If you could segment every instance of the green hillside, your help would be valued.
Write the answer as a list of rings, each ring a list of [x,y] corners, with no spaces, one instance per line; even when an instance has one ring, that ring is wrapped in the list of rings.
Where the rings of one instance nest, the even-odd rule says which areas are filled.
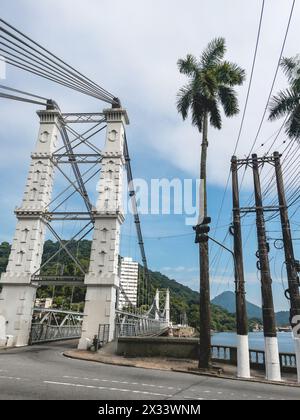
[[[189,324],[197,329],[199,323],[199,293],[198,293],[158,272],[154,272],[150,271],[150,280],[149,303],[153,300],[156,289],[170,289],[171,318],[174,324],[180,323],[185,313]],[[54,302],[60,308],[70,309],[71,297],[73,304],[72,309],[83,309],[85,289],[82,287],[77,287],[73,290],[70,286],[55,287]],[[53,259],[43,270],[44,275],[62,275],[72,276],[81,274],[75,267],[73,262],[67,254],[63,250],[59,257]],[[219,331],[232,331],[235,327],[235,317],[227,311],[217,306],[212,305],[212,329]],[[71,242],[68,247],[73,254],[77,256],[82,266],[86,269],[88,268],[91,245],[90,241],[84,240],[79,243],[75,241]],[[0,272],[4,271],[6,267],[10,250],[10,246],[7,242],[0,245]],[[59,244],[51,241],[46,241],[44,246],[43,261],[44,262],[59,249]],[[42,297],[53,296],[54,291],[52,286],[42,287],[38,289],[38,297]],[[139,290],[140,296],[145,295],[143,276],[143,269],[140,269],[140,275]]]

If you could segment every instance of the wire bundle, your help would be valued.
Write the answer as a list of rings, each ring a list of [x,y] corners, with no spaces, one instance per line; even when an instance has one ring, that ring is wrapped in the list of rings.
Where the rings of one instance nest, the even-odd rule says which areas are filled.
[[[89,96],[111,104],[119,104],[118,99],[113,95],[104,89],[87,77],[29,37],[8,23],[0,18],[0,60],[10,65],[64,86]]]

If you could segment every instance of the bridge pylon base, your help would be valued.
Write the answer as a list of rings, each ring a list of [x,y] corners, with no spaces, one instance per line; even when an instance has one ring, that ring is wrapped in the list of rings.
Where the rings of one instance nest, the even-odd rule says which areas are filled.
[[[0,296],[0,316],[4,318],[5,324],[5,329],[4,333],[6,338],[6,346],[10,347],[13,346],[19,347],[28,345],[30,336],[33,310],[37,286],[30,284],[20,284],[12,283],[10,284],[4,284]]]
[[[109,333],[108,340],[109,342],[114,339],[115,321],[116,293],[116,285],[98,285],[94,286],[88,285],[87,288],[83,322],[82,327],[82,334],[79,342],[78,349],[85,350],[89,348],[92,344],[93,339],[96,334],[98,336],[99,325],[109,325]]]

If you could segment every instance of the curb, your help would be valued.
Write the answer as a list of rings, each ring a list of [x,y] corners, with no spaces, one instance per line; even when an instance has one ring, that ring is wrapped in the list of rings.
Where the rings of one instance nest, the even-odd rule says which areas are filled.
[[[117,366],[126,367],[130,367],[142,369],[148,369],[181,373],[189,374],[191,375],[208,377],[225,379],[235,381],[239,381],[256,383],[260,383],[269,385],[286,386],[300,388],[300,384],[292,382],[280,382],[268,381],[264,379],[260,379],[253,377],[248,379],[244,378],[239,378],[227,375],[221,374],[219,375],[207,372],[199,372],[192,370],[187,370],[172,368],[159,368],[155,367],[139,366],[133,363],[121,363],[112,361],[91,359],[74,354],[68,354],[68,352],[63,352],[63,355],[68,358],[76,360],[80,360],[110,365]]]
[[[142,369],[150,369],[163,371],[167,371],[171,372],[172,371],[171,367],[170,369],[164,368],[159,368],[143,366],[139,366],[135,364],[125,363],[120,363],[112,361],[90,359],[85,357],[74,355],[67,354],[67,352],[63,352],[62,354],[67,358],[73,359],[76,360],[80,360],[98,363],[109,365],[124,367],[130,367]]]
[[[244,378],[240,378],[232,376],[230,376],[222,374],[218,375],[207,372],[187,371],[186,370],[174,369],[170,369],[175,372],[182,373],[186,373],[197,376],[205,376],[209,377],[225,379],[235,381],[249,382],[256,383],[260,383],[270,385],[286,386],[291,387],[300,388],[300,384],[293,382],[281,381],[283,382],[273,381],[268,381],[264,379],[254,378],[256,377]]]

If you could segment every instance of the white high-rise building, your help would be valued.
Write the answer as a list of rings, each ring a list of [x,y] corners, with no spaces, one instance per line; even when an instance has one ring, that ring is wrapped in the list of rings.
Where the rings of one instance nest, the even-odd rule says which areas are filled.
[[[121,259],[120,274],[120,282],[122,288],[133,305],[137,306],[137,299],[138,277],[138,263],[134,261],[129,257],[124,257]],[[120,292],[119,299],[119,308],[121,309],[128,304],[122,292]]]

